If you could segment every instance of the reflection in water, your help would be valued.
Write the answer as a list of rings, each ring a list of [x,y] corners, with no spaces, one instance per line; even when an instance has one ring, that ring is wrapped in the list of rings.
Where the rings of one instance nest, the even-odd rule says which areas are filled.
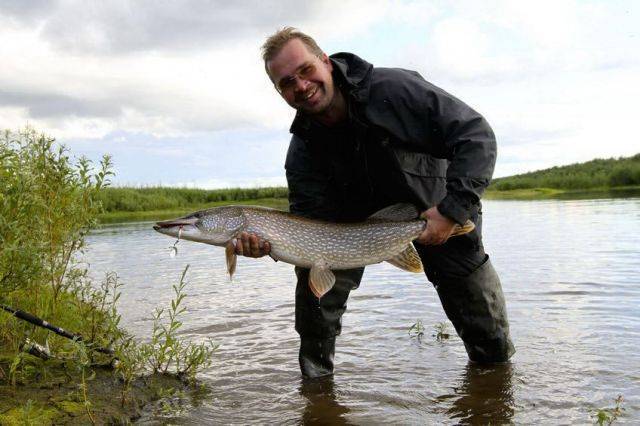
[[[455,388],[456,394],[451,406],[447,412],[450,418],[458,420],[462,423],[481,424],[499,424],[510,423],[514,413],[514,404],[512,384],[513,369],[511,363],[502,364],[493,366],[482,366],[469,362],[466,367],[460,386]]]
[[[334,386],[334,380],[333,375],[314,379],[302,379],[299,391],[300,395],[306,400],[306,404],[302,416],[300,423],[304,425],[345,425],[349,424],[343,416],[349,412],[349,409],[338,402]]]

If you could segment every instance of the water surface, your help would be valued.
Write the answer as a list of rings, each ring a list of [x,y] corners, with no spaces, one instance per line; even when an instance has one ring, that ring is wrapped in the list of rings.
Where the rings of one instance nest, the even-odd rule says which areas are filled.
[[[423,275],[406,273],[386,263],[367,267],[361,287],[352,292],[336,349],[336,375],[329,380],[301,381],[297,363],[298,337],[294,329],[294,276],[291,265],[266,259],[241,259],[232,283],[225,274],[224,249],[181,241],[177,258],[168,256],[174,240],[152,231],[150,222],[103,227],[89,235],[87,257],[93,276],[100,279],[106,271],[116,271],[125,285],[120,304],[124,326],[142,339],[149,338],[153,308],[167,305],[173,295],[171,285],[177,282],[185,265],[190,264],[183,337],[195,341],[210,339],[220,344],[212,366],[201,375],[211,393],[191,401],[171,422],[181,424],[313,423],[338,424],[456,424],[460,423],[569,424],[593,423],[592,413],[599,408],[613,406],[614,397],[623,394],[625,412],[618,422],[632,424],[640,422],[640,208],[640,198],[603,200],[493,201],[484,202],[484,243],[502,279],[516,352],[510,364],[485,369],[469,364],[462,343],[456,335],[440,343],[432,335],[431,326],[446,319],[434,290]],[[418,319],[427,327],[422,340],[409,335],[408,330]],[[162,423],[168,419],[151,412],[142,423]]]

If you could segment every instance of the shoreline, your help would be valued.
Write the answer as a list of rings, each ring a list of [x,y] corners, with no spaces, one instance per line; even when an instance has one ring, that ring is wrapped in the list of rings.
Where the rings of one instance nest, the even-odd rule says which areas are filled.
[[[551,199],[566,200],[592,199],[615,198],[627,198],[640,197],[640,185],[632,185],[630,186],[588,188],[567,190],[565,189],[543,188],[520,189],[506,190],[487,190],[482,199],[489,200],[547,200]]]
[[[545,188],[519,189],[499,191],[488,189],[483,197],[484,200],[514,201],[557,200],[599,199],[608,198],[625,198],[640,197],[640,185],[633,186],[614,187],[568,190]],[[168,209],[144,211],[118,211],[99,214],[98,219],[100,225],[163,220],[179,217],[192,212],[208,208],[232,204],[255,205],[274,208],[281,210],[287,210],[289,201],[285,198],[260,198],[260,199],[236,201],[222,201],[204,204],[196,204]]]
[[[160,210],[138,211],[119,211],[104,213],[98,215],[98,221],[100,225],[116,223],[137,222],[164,220],[176,218],[192,212],[209,208],[227,205],[254,205],[273,208],[285,211],[288,207],[288,200],[285,198],[261,198],[261,199],[234,201],[222,201],[203,204],[200,203],[192,205]]]
[[[48,367],[46,374],[38,380],[19,383],[15,386],[0,383],[0,424],[6,425],[35,424],[127,424],[136,420],[148,412],[163,409],[156,404],[173,399],[186,399],[193,392],[180,380],[169,375],[155,374],[138,377],[131,385],[125,401],[121,401],[122,397],[122,384],[116,377],[112,369],[105,366],[91,366],[89,376],[83,381],[79,373],[61,365]],[[12,357],[0,357],[0,368],[5,371],[9,371]]]

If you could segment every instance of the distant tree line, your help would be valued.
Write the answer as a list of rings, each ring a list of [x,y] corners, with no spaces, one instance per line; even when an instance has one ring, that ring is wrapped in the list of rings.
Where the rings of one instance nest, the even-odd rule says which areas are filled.
[[[640,185],[640,153],[630,157],[625,157],[606,159],[596,159],[587,162],[558,167],[507,177],[495,179],[489,189],[500,191],[519,189],[547,188],[571,190],[599,188],[605,188],[636,185]]]
[[[158,187],[108,187],[99,192],[98,198],[106,212],[130,212],[164,210],[205,205],[209,203],[242,201],[273,198],[287,198],[288,192],[287,187],[241,188],[236,188],[209,190],[190,188]],[[489,189],[500,191],[517,189],[549,188],[570,190],[614,187],[634,185],[640,185],[640,153],[630,157],[613,159],[596,159],[588,162],[557,167],[513,176],[495,179]]]
[[[139,188],[125,187],[110,187],[100,192],[99,197],[105,212],[123,211],[128,212],[172,209],[225,201],[229,202],[273,198],[285,198],[289,195],[286,187],[242,188],[235,188],[211,190],[187,188],[157,187],[143,187]]]

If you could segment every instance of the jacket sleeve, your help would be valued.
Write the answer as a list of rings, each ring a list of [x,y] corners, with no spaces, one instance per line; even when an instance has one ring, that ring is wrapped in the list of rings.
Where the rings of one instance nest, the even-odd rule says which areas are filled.
[[[293,134],[289,147],[285,163],[285,169],[289,192],[289,209],[291,213],[309,218],[331,220],[336,215],[332,209],[333,203],[329,202],[327,191],[327,177],[323,175],[314,169],[312,157],[305,142]]]
[[[497,147],[494,133],[484,117],[460,100],[436,86],[424,80],[418,73],[414,73],[413,85],[417,85],[422,90],[412,90],[415,104],[420,110],[422,133],[426,138],[427,150],[435,156],[449,160],[446,176],[446,196],[437,206],[440,213],[462,224],[479,210],[480,199],[491,180],[495,166]]]
[[[447,194],[437,207],[440,213],[462,224],[478,211],[481,198],[492,177],[495,165],[497,149],[495,135],[488,123],[482,116],[464,103],[441,89],[434,86],[429,95],[429,113],[431,124],[441,136],[440,140],[435,141],[441,145],[446,157],[450,162],[446,174],[446,186]]]
[[[492,129],[483,117],[463,102],[445,91],[423,79],[418,72],[386,68],[376,70],[372,92],[375,99],[366,106],[371,122],[379,123],[388,131],[417,150],[426,152],[435,157],[449,160],[446,176],[446,195],[438,205],[438,210],[444,215],[462,224],[477,212],[482,194],[490,182],[494,169],[496,157],[496,141]]]

